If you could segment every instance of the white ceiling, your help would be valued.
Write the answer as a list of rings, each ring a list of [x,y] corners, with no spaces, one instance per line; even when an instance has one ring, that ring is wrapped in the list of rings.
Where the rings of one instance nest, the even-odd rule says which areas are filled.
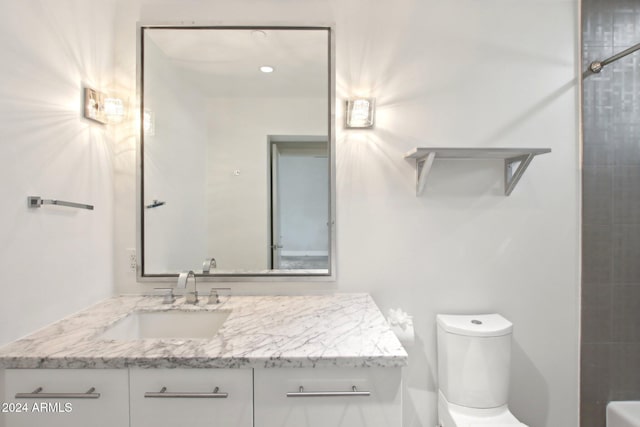
[[[197,84],[211,97],[308,97],[315,98],[328,96],[328,32],[323,30],[271,29],[252,30],[244,29],[183,29],[158,28],[145,30],[145,43],[153,42],[177,67],[184,69],[185,77]],[[270,65],[276,70],[272,73],[262,73],[259,68],[264,65]],[[153,71],[145,65],[145,73]]]

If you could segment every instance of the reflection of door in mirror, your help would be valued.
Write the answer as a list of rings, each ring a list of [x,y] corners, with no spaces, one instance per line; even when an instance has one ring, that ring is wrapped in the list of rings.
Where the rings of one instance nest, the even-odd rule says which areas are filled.
[[[328,268],[329,241],[328,224],[329,214],[328,207],[329,191],[328,144],[325,136],[294,136],[290,137],[270,137],[271,149],[271,248],[272,252],[271,269],[302,270],[319,270]]]
[[[142,35],[141,111],[153,113],[153,133],[141,129],[141,244],[143,276],[169,276],[185,270],[201,271],[204,259],[215,258],[218,266],[210,274],[227,276],[326,275],[333,273],[333,248],[331,223],[334,177],[331,105],[332,94],[329,28],[266,28],[144,27]],[[269,73],[262,72],[265,65],[271,66]],[[276,147],[277,157],[271,152]]]

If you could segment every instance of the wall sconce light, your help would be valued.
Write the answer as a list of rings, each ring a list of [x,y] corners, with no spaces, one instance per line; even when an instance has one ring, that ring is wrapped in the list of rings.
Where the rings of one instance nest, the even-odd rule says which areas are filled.
[[[88,87],[84,87],[84,117],[90,120],[95,121],[101,124],[113,123],[117,123],[121,122],[125,115],[125,110],[123,101],[121,99],[108,97],[103,93]]]
[[[375,104],[375,99],[371,98],[361,98],[359,99],[355,99],[347,100],[346,117],[345,124],[346,128],[371,128],[374,126]]]
[[[84,89],[84,117],[102,124],[107,124],[106,115],[104,109],[104,94],[93,89],[86,87]]]

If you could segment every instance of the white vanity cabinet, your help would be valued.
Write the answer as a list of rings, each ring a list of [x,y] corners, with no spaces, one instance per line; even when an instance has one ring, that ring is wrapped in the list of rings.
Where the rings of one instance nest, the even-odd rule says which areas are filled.
[[[252,369],[138,369],[130,368],[130,410],[132,427],[205,427],[251,427],[253,423],[253,400]]]
[[[397,427],[402,425],[401,390],[401,368],[293,368],[291,369],[254,369],[254,380],[255,427]]]
[[[128,371],[124,369],[6,369],[4,373],[4,397],[0,425],[4,427],[57,427],[80,426],[109,427],[129,427],[129,415],[128,411],[129,395]]]
[[[6,413],[0,412],[0,427],[398,427],[402,425],[401,367],[406,364],[408,356],[369,294],[329,294],[301,296],[227,296],[218,304],[184,305],[179,301],[168,307],[156,296],[124,296],[111,298],[0,349],[0,403],[8,404]],[[190,338],[194,327],[188,323],[197,311],[197,322],[205,323],[213,313],[215,322],[206,327],[217,332],[207,339]],[[180,337],[146,338],[161,330],[167,333],[169,326],[181,326]],[[113,332],[122,325],[127,334]],[[171,325],[163,323],[170,316]]]
[[[401,368],[292,368],[246,369],[8,369],[4,371],[4,405],[0,420],[0,427],[183,427],[397,427],[402,425],[401,392]]]

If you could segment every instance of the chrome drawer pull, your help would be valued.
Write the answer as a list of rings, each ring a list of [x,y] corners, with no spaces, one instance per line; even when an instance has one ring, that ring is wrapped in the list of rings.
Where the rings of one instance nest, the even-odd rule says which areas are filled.
[[[147,398],[228,398],[228,393],[224,392],[219,392],[219,387],[215,387],[212,393],[206,392],[167,392],[167,387],[163,387],[159,392],[145,392],[144,397]]]
[[[298,392],[289,392],[285,395],[288,397],[329,397],[356,396],[370,396],[371,393],[368,391],[358,391],[356,386],[352,386],[352,391],[317,391],[305,392],[303,386],[300,386]]]
[[[94,387],[91,387],[87,392],[83,393],[46,393],[42,392],[43,388],[39,387],[31,393],[17,393],[15,396],[16,399],[32,398],[45,399],[97,399],[100,397],[100,393],[96,393]]]

